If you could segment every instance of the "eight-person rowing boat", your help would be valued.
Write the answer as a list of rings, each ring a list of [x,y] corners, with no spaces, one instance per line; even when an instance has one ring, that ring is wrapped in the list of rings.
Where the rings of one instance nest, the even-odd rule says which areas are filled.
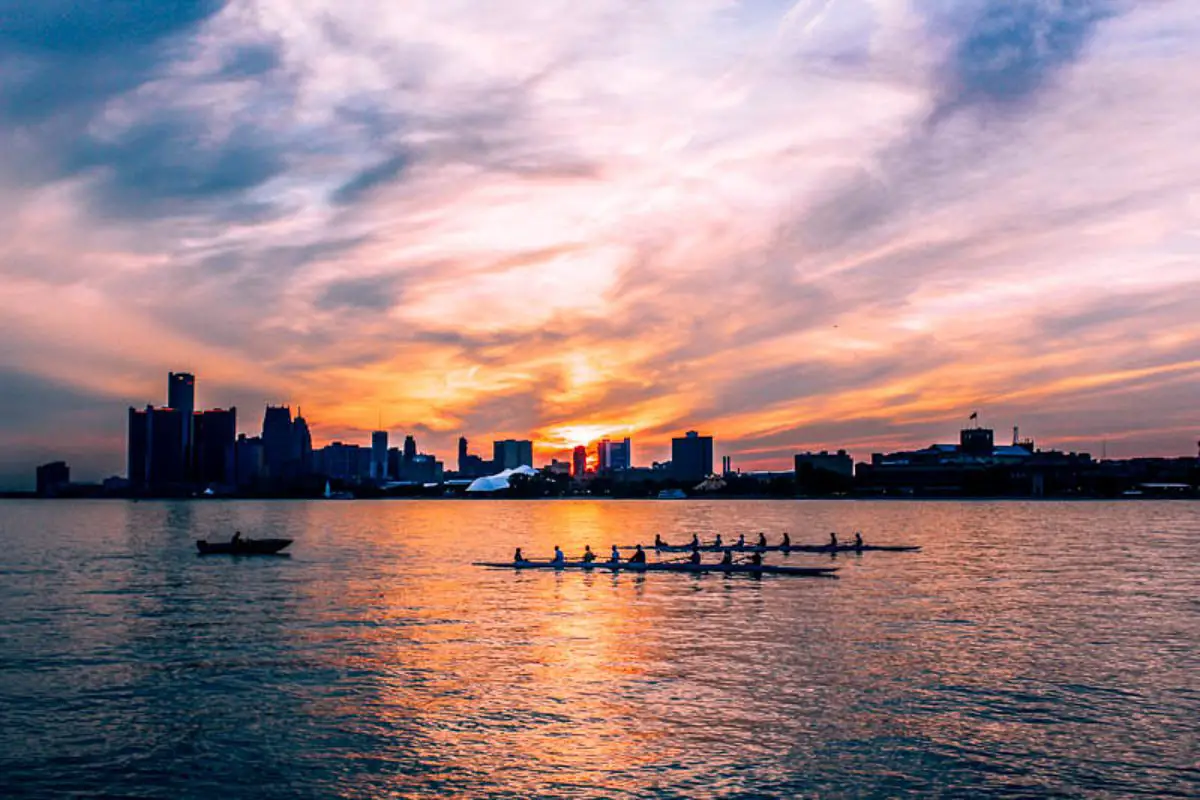
[[[729,562],[713,563],[623,561],[619,562],[601,561],[533,561],[525,560],[518,562],[475,562],[475,566],[502,569],[598,570],[638,572],[680,572],[689,573],[764,574],[817,577],[836,577],[837,567],[801,567]]]
[[[830,553],[843,552],[913,552],[921,550],[920,546],[908,545],[882,545],[865,543],[860,532],[856,532],[853,543],[843,543],[838,540],[836,533],[831,533],[829,542],[825,544],[792,544],[789,534],[784,533],[780,544],[768,544],[764,533],[759,534],[757,544],[746,544],[744,534],[733,544],[724,544],[719,533],[713,543],[701,543],[694,533],[690,544],[671,544],[662,539],[661,535],[656,535],[653,550],[662,553],[689,553],[694,550],[702,552],[723,552],[727,551],[751,553],[792,552]],[[621,549],[634,549],[639,546],[630,545]]]

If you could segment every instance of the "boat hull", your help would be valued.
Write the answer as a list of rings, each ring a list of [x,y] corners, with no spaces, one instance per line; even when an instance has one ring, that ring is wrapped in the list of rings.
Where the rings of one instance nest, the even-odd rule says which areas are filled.
[[[710,544],[701,546],[697,549],[701,552],[769,553],[807,552],[820,553],[851,552],[914,552],[922,550],[920,546],[900,545],[873,545],[865,544],[860,547],[853,544],[840,544],[835,547],[828,545],[812,545],[796,544],[787,546],[779,545],[769,545],[764,547],[750,544],[740,545],[716,545]],[[662,545],[645,548],[660,553],[689,553],[693,548],[689,545]],[[626,546],[621,549],[635,549],[635,546]]]
[[[252,540],[242,540],[235,544],[230,542],[208,542],[202,539],[196,542],[199,555],[234,555],[238,556],[259,555],[277,555],[292,543],[293,539],[254,539]]]
[[[584,562],[565,562],[561,563],[526,561],[522,562],[475,562],[475,566],[500,569],[534,570],[566,570],[628,572],[676,572],[697,574],[708,573],[805,576],[812,577],[836,577],[837,567],[794,567],[790,566],[741,564],[725,565],[717,563],[707,564],[674,563]]]

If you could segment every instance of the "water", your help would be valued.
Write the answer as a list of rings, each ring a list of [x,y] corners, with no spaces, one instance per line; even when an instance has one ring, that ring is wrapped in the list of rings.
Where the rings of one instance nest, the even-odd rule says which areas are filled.
[[[545,501],[217,502],[7,502],[0,504],[0,797],[419,797],[1153,796],[1200,796],[1200,565],[1200,503],[649,502]],[[628,543],[759,530],[808,542],[861,528],[869,541],[923,544],[922,553],[770,557],[789,564],[837,564],[841,579],[662,574],[632,575],[490,571],[470,567],[472,559],[507,559],[518,544],[528,555]],[[197,558],[192,540],[227,535],[294,537],[292,558]]]

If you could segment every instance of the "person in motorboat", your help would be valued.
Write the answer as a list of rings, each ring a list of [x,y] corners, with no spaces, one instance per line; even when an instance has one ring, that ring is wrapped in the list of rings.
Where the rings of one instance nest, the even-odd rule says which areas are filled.
[[[563,552],[558,545],[555,545],[554,550],[554,556],[552,560],[552,564],[561,564],[565,563],[565,557]]]
[[[646,555],[641,545],[639,543],[636,547],[635,551],[628,560],[628,563],[635,563],[642,564],[646,563]]]
[[[761,548],[764,548],[768,546],[767,539],[764,532],[760,531],[757,546]]]
[[[515,551],[513,559],[514,563],[522,563],[526,561],[524,556],[520,547],[517,547]]]
[[[693,545],[689,558],[689,562],[692,564],[701,564],[701,554],[697,545]]]
[[[856,531],[855,536],[855,547],[860,550],[864,545],[861,533],[862,532]]]
[[[231,538],[230,542],[231,548],[236,550],[240,548],[243,542],[242,535],[240,531],[236,531],[234,535]]]
[[[621,559],[621,558],[618,546],[614,544],[611,548],[610,563],[618,563]]]
[[[656,533],[654,546],[656,550],[667,546],[666,542],[662,540],[661,535]]]
[[[581,558],[584,563],[591,563],[595,561],[596,557],[595,553],[590,549],[590,545],[585,545],[585,551]]]
[[[829,547],[832,549],[836,549],[838,546],[838,540],[836,532],[831,532],[830,535]]]
[[[725,550],[721,562],[721,566],[731,566],[733,563],[733,554],[731,550]]]

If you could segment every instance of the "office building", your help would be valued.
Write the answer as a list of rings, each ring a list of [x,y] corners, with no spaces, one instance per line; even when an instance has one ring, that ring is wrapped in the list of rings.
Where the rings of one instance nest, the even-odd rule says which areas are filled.
[[[234,466],[233,483],[240,488],[257,487],[263,479],[265,471],[265,447],[261,437],[248,437],[244,434],[239,434],[234,445]]]
[[[583,478],[586,473],[587,461],[587,450],[585,446],[579,445],[574,448],[572,460],[572,473],[575,478],[579,479]]]
[[[497,472],[507,469],[514,469],[522,465],[533,467],[532,442],[528,440],[502,440],[493,442],[493,461],[492,468]]]
[[[206,485],[226,485],[235,483],[234,447],[237,435],[236,408],[201,411],[193,415],[193,439],[191,477],[194,481]]]
[[[807,473],[824,471],[836,474],[848,478],[853,477],[854,470],[852,457],[843,449],[833,453],[822,451],[818,453],[807,452],[794,455],[794,469],[798,479]]]
[[[404,461],[411,463],[418,454],[417,446],[413,435],[406,435],[404,442],[403,451]]]
[[[685,436],[672,439],[672,473],[675,478],[686,481],[703,480],[712,473],[713,459],[713,438],[709,436],[701,436],[695,431],[688,431]]]
[[[384,431],[374,431],[371,436],[371,454],[369,474],[373,480],[382,481],[387,480],[388,476],[387,462],[388,440],[388,433]]]
[[[148,482],[147,461],[149,434],[149,417],[148,410],[135,409],[131,406],[128,410],[127,460],[127,478],[134,489],[144,489]]]
[[[186,463],[190,464],[193,457],[193,416],[195,409],[195,380],[194,375],[187,373],[179,373],[169,372],[168,380],[167,407],[178,410],[182,416],[182,452]]]
[[[36,472],[36,488],[38,496],[47,497],[52,497],[57,495],[70,484],[70,471],[68,465],[62,461],[56,461],[37,467]]]
[[[601,474],[629,469],[632,465],[631,452],[631,441],[628,437],[621,441],[612,441],[608,439],[601,440],[597,447],[597,472]]]
[[[262,440],[264,451],[264,466],[266,479],[277,484],[292,478],[292,417],[288,406],[272,406],[268,405],[265,412],[262,430]]]
[[[136,489],[161,489],[182,483],[187,479],[188,467],[184,455],[182,432],[184,426],[181,412],[175,409],[148,406],[143,410],[129,408],[128,457],[127,471],[131,485]]]
[[[300,413],[300,409],[292,423],[290,460],[293,477],[302,478],[311,475],[313,471],[313,450],[311,433],[306,420]]]

